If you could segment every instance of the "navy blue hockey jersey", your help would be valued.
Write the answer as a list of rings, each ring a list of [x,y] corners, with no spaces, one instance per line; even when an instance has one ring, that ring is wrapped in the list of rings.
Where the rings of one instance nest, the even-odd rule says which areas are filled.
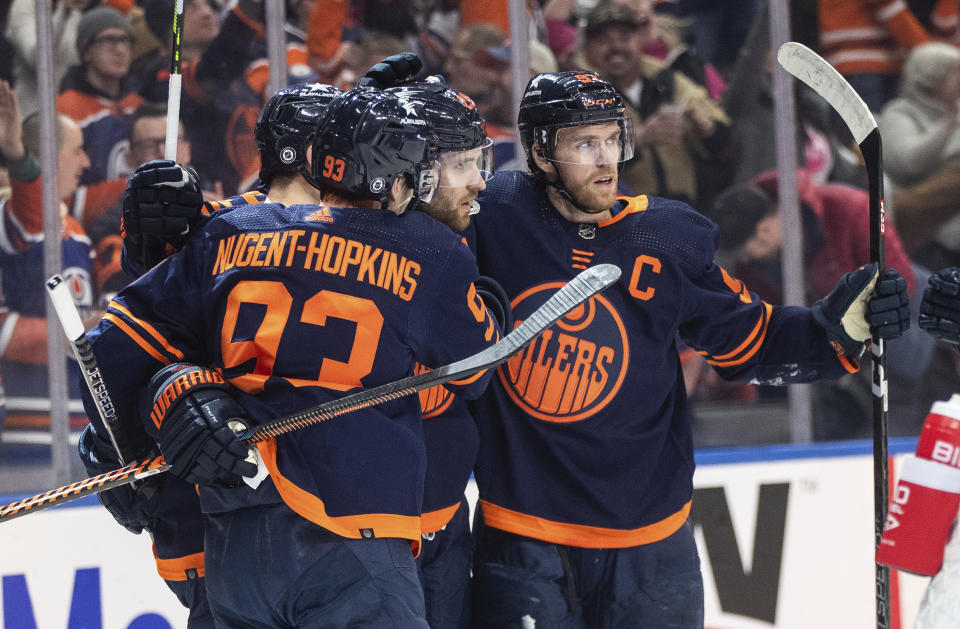
[[[464,492],[472,472],[479,446],[479,434],[475,423],[468,409],[466,400],[443,386],[437,386],[420,392],[420,401],[427,454],[427,462],[422,510],[422,533],[431,533],[441,530],[455,514],[464,498]]]
[[[419,392],[420,407],[424,422],[423,428],[427,454],[427,463],[424,487],[421,521],[422,533],[430,533],[442,529],[456,513],[473,469],[479,445],[478,431],[462,396],[458,396],[442,385]],[[201,229],[212,217],[237,206],[266,202],[266,196],[259,193],[248,193],[216,202],[204,203],[196,229]],[[414,373],[419,373],[425,368],[421,365],[417,365]]]
[[[500,333],[473,287],[477,267],[468,248],[440,223],[416,212],[399,217],[385,211],[266,203],[215,214],[204,227],[201,238],[191,238],[186,247],[119,293],[92,337],[96,354],[108,356],[115,367],[103,375],[124,417],[136,417],[137,396],[142,385],[163,363],[185,361],[213,365],[241,392],[244,406],[257,424],[337,398],[353,390],[394,381],[414,373],[414,363],[442,366],[494,344]],[[257,444],[283,500],[300,515],[341,536],[359,538],[368,529],[376,536],[419,540],[424,464],[422,425],[417,397],[410,396]],[[469,397],[484,389],[488,373],[456,385]]]
[[[471,406],[482,440],[476,471],[485,522],[493,527],[546,541],[580,547],[617,548],[653,542],[669,536],[685,522],[691,505],[694,464],[690,417],[677,348],[678,336],[698,351],[726,378],[778,384],[837,377],[858,368],[855,363],[839,360],[807,309],[769,306],[713,262],[718,227],[684,203],[649,197],[620,198],[611,219],[597,225],[579,225],[564,220],[529,176],[516,172],[498,172],[480,195],[482,211],[475,217],[471,245],[476,249],[480,271],[500,282],[511,299],[516,321],[522,321],[560,285],[591,264],[612,263],[624,270],[619,282],[574,311],[500,368],[487,392]]]

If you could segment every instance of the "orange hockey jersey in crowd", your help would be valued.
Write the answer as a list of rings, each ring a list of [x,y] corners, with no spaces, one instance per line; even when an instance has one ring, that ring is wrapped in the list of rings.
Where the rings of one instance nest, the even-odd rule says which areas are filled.
[[[958,28],[958,2],[954,0],[938,0],[928,15],[915,15],[905,0],[835,0],[820,3],[819,13],[821,50],[826,60],[844,75],[867,73],[899,74],[908,53],[914,46],[934,40],[951,40],[956,37]]]

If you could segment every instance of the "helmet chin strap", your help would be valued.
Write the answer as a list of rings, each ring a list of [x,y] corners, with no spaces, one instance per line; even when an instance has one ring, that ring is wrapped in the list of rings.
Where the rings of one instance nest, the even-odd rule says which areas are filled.
[[[546,185],[552,188],[565,200],[582,212],[589,214],[598,214],[604,212],[607,208],[597,210],[587,208],[574,198],[567,188],[559,171],[554,160],[549,161],[553,164],[558,178],[558,182],[545,181]]]

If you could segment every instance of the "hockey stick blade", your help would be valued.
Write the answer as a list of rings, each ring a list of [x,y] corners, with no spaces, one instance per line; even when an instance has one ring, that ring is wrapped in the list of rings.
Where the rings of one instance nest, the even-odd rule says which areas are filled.
[[[387,401],[396,399],[495,367],[506,361],[566,314],[618,280],[621,273],[620,267],[609,264],[600,264],[583,271],[571,280],[525,320],[496,344],[476,354],[451,364],[390,383],[361,391],[255,427],[238,435],[246,444],[252,444]],[[10,520],[167,471],[170,467],[161,456],[138,462],[0,507],[0,522]]]
[[[789,73],[806,84],[828,102],[839,114],[853,135],[858,145],[876,128],[877,124],[869,108],[860,96],[839,73],[816,53],[802,44],[795,42],[786,42],[778,50],[777,58],[780,65]]]

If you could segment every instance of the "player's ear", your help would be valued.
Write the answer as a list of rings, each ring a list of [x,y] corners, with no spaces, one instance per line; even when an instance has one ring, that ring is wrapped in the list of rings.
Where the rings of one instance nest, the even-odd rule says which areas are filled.
[[[400,215],[406,210],[413,198],[413,191],[407,182],[405,176],[399,176],[394,179],[387,201],[386,209]]]
[[[307,167],[308,171],[312,172],[312,145],[307,145],[305,155],[305,160]]]
[[[546,158],[542,146],[538,141],[532,145],[531,152],[535,164],[545,173],[555,173],[555,168],[552,162]]]

